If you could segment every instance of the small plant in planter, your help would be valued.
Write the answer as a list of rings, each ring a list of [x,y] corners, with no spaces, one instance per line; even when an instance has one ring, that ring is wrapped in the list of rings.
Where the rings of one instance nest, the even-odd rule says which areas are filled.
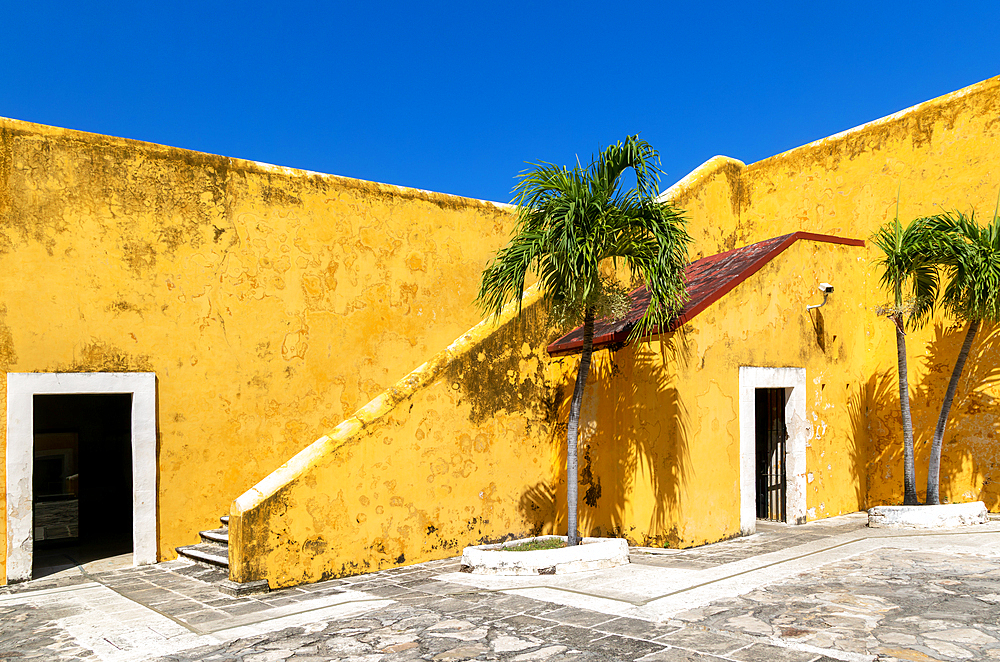
[[[463,550],[462,571],[476,574],[499,575],[555,575],[610,568],[629,563],[627,540],[620,538],[584,538],[581,545],[569,546],[565,536],[540,536],[503,543],[467,547]]]
[[[534,551],[541,550],[558,549],[567,547],[566,541],[559,538],[548,538],[546,539],[534,539],[503,547],[503,551],[512,551],[516,552],[523,551]]]

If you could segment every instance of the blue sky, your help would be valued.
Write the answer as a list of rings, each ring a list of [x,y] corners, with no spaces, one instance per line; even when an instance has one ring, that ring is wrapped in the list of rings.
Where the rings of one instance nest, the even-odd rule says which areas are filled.
[[[312,170],[492,200],[509,201],[514,178],[527,161],[586,162],[600,147],[637,131],[661,152],[665,188],[716,153],[752,162],[1000,74],[1000,3],[880,2],[550,3],[339,3],[335,2],[233,3],[51,3],[13,2],[4,8],[3,71],[0,75],[0,116],[130,138]]]

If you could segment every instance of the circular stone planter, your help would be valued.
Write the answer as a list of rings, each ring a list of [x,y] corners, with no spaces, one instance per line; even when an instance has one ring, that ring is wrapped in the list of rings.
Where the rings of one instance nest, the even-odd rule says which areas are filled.
[[[554,549],[525,551],[510,551],[505,548],[528,542],[552,539],[566,540],[566,536],[539,536],[490,545],[471,546],[464,549],[461,563],[463,572],[491,575],[530,575],[563,574],[616,567],[629,563],[627,540],[614,538],[583,538],[581,545]]]
[[[878,506],[868,510],[869,519],[868,526],[874,528],[908,528],[929,529],[976,525],[988,523],[988,511],[983,501],[953,504],[905,506]]]

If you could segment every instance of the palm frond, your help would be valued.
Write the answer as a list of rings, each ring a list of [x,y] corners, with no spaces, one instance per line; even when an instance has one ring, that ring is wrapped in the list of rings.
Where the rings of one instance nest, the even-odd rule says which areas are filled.
[[[690,242],[684,215],[669,204],[655,201],[660,172],[656,150],[634,135],[603,150],[588,167],[567,168],[543,162],[522,173],[514,190],[514,202],[517,206],[517,221],[512,238],[484,272],[477,301],[484,311],[495,316],[509,302],[522,296],[527,272],[535,273],[546,299],[567,310],[594,305],[609,289],[600,276],[602,263],[626,264],[634,280],[644,282],[651,293],[651,304],[632,337],[637,337],[657,327],[664,328],[685,298],[683,270],[687,263],[687,247]],[[621,185],[622,175],[629,169],[635,171],[636,187],[626,189]]]
[[[978,321],[1000,322],[1000,218],[996,214],[990,224],[980,227],[973,213],[949,212],[934,217],[934,221],[946,237],[939,258],[947,271],[948,283],[943,296],[943,305],[956,318],[969,321]]]
[[[932,314],[938,298],[940,282],[939,267],[948,242],[948,235],[934,217],[916,218],[904,227],[896,215],[895,219],[879,228],[873,236],[871,241],[883,252],[875,264],[881,268],[880,285],[891,292],[895,304],[884,308],[900,314],[905,310],[905,323],[910,328],[917,328],[929,319]]]

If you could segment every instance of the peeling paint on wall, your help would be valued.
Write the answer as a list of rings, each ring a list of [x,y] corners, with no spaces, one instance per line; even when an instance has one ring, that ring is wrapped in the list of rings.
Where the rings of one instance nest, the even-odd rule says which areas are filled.
[[[24,372],[152,371],[159,377],[160,555],[171,559],[176,546],[196,542],[197,531],[210,526],[234,498],[479,320],[472,302],[482,266],[506,239],[513,219],[502,205],[288,169],[116,138],[0,119],[0,307],[0,362]]]
[[[483,322],[339,426],[330,436],[321,438],[235,502],[231,514],[231,579],[242,582],[266,578],[272,587],[295,585],[459,554],[464,545],[501,541],[528,534],[538,523],[536,508],[524,507],[528,484],[551,484],[566,456],[551,451],[559,445],[549,409],[539,404],[553,400],[553,392],[566,388],[561,372],[529,370],[523,391],[513,388],[509,367],[520,361],[544,365],[541,353],[553,334],[532,304],[519,319],[510,310],[498,326]],[[522,341],[525,335],[538,340],[533,349]],[[523,394],[523,398],[499,395],[505,390]]]
[[[497,330],[491,350],[451,356],[440,351],[479,320],[473,302],[482,266],[506,239],[513,217],[499,205],[0,119],[0,317],[0,359],[22,371],[149,370],[159,376],[161,558],[170,558],[174,546],[192,541],[237,496],[326,432],[350,443],[320,442],[326,474],[310,472],[232,525],[250,576],[258,557],[282,571],[280,585],[445,555],[470,540],[491,540],[524,531],[553,532],[564,526],[564,420],[574,358],[549,359],[541,353],[546,333],[537,319]],[[893,402],[895,353],[892,327],[871,311],[885,296],[877,290],[873,248],[798,247],[710,307],[679,335],[597,356],[591,383],[597,405],[582,448],[586,473],[579,521],[585,533],[624,535],[641,544],[694,545],[738,534],[738,423],[733,403],[738,365],[804,365],[809,375],[808,414],[814,433],[807,448],[809,519],[901,500],[898,402]],[[666,193],[689,216],[696,258],[798,229],[864,239],[895,214],[897,190],[904,219],[955,208],[992,211],[1000,149],[1000,77],[751,165],[717,156]],[[977,345],[946,435],[941,495],[950,500],[984,499],[992,510],[1000,509],[997,469],[997,333],[986,330]],[[939,317],[909,338],[919,485],[923,484],[930,434],[962,329]],[[439,378],[403,406],[397,381],[428,356]],[[810,316],[803,311],[821,280],[837,285],[830,304]],[[358,530],[362,547],[344,547],[328,530]],[[274,516],[284,513],[296,522],[284,530]],[[324,483],[323,475],[348,476],[345,483]]]
[[[979,211],[982,219],[992,214],[999,185],[994,166],[1000,156],[1000,76],[865,125],[746,166],[737,180],[730,173],[741,164],[716,157],[701,170],[697,185],[678,186],[679,199],[690,215],[697,256],[729,249],[734,231],[743,244],[798,230],[866,238],[895,215],[898,191],[902,221],[954,209]],[[877,288],[876,248],[870,247],[831,278],[839,298],[843,279],[867,278],[864,294],[835,318],[827,307],[814,322],[812,342],[834,359],[855,363],[865,357],[850,381],[825,377],[815,412],[818,444],[829,448],[811,453],[808,466],[816,468],[809,498],[819,517],[835,515],[857,507],[902,502],[902,448],[895,369],[895,341],[891,324],[872,312],[887,296]],[[942,495],[951,500],[985,500],[992,511],[1000,509],[993,459],[1000,449],[994,442],[995,424],[986,407],[1000,396],[996,382],[986,374],[1000,359],[989,335],[975,357],[980,373],[963,376],[964,407],[953,412],[946,435],[942,465]],[[916,446],[917,486],[923,499],[929,443],[963,330],[940,316],[922,330],[907,334]],[[832,330],[847,315],[854,323],[845,333],[861,335],[865,341],[854,356],[842,346],[843,334]],[[837,402],[838,415],[828,408],[830,388],[851,392],[847,402]],[[829,435],[849,434],[836,449],[827,445]],[[728,346],[713,346],[705,351],[728,351]],[[838,423],[846,406],[849,421]],[[738,208],[731,203],[734,196],[744,201]],[[802,338],[799,346],[806,349],[810,340]]]
[[[10,329],[6,324],[7,306],[0,302],[0,372],[6,372],[9,368],[17,363],[17,355],[15,351],[12,334]]]

